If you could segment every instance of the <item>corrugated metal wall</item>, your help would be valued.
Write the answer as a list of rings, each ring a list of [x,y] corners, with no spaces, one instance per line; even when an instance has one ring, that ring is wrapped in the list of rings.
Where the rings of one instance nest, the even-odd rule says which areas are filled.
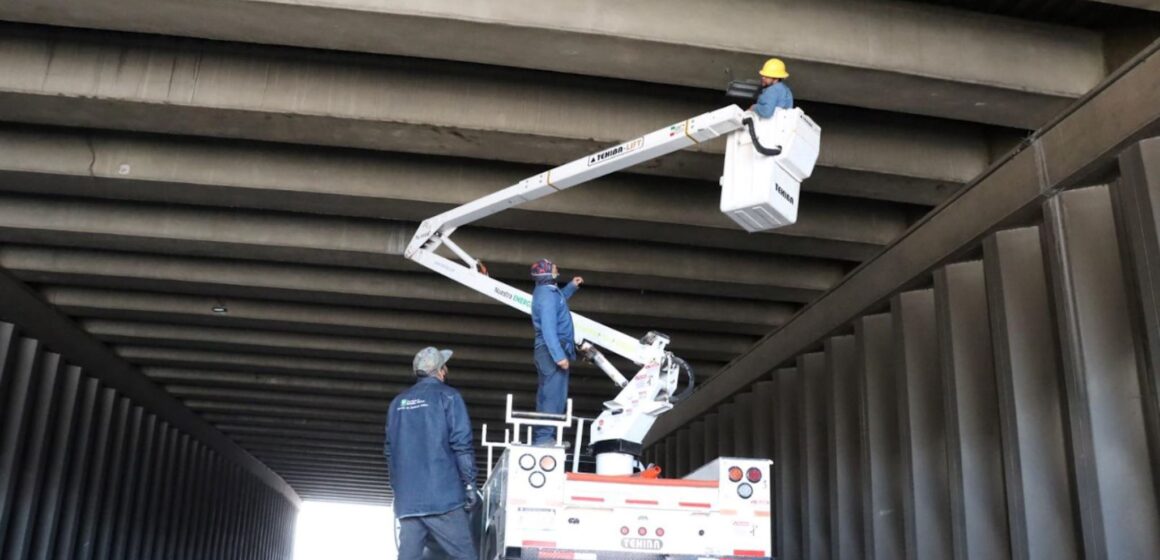
[[[1036,219],[986,237],[967,260],[938,268],[922,288],[895,294],[888,309],[865,315],[787,368],[648,448],[646,457],[682,474],[718,455],[753,453],[774,460],[775,549],[782,559],[841,559],[1160,558],[1160,382],[1156,362],[1160,354],[1160,138],[1129,148],[1119,159],[1121,177],[1108,185],[1065,191],[1049,199]]]
[[[290,558],[296,507],[280,494],[235,464],[100,382],[37,340],[22,336],[18,326],[0,322],[0,557],[6,560],[41,559],[226,559],[245,560]]]

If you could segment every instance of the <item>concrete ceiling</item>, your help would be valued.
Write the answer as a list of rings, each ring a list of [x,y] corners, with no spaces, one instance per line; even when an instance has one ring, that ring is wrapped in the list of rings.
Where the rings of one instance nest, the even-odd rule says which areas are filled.
[[[799,103],[823,126],[824,147],[815,176],[806,184],[799,223],[774,233],[747,235],[716,211],[722,144],[712,143],[511,211],[459,232],[456,238],[504,281],[526,286],[528,263],[547,255],[588,280],[573,309],[636,335],[655,328],[673,335],[673,348],[707,378],[903,233],[919,217],[1107,75],[1103,33],[1098,25],[1017,20],[976,5],[954,7],[890,1],[565,3],[546,11],[541,3],[212,0],[19,1],[0,3],[0,268],[35,289],[44,300],[286,479],[305,498],[389,500],[381,452],[385,403],[409,383],[412,353],[428,343],[456,349],[451,382],[463,391],[477,424],[502,422],[505,394],[532,407],[536,383],[527,318],[409,263],[401,252],[420,220],[578,156],[725,104],[718,91],[729,71],[745,77],[769,54],[787,58]],[[593,417],[614,388],[593,369],[581,366],[572,383],[578,412]]]

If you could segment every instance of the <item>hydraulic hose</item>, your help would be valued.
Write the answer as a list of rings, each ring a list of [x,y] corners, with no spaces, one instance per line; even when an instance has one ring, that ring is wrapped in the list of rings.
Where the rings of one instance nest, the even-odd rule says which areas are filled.
[[[674,355],[670,354],[669,359],[685,371],[686,375],[687,385],[684,390],[670,398],[670,402],[678,402],[688,397],[694,389],[695,383],[694,371],[686,361]]]
[[[758,153],[768,156],[778,156],[782,151],[782,147],[778,146],[775,148],[767,148],[762,145],[756,133],[754,123],[752,117],[746,117],[742,119],[742,123],[747,127],[753,145]]]

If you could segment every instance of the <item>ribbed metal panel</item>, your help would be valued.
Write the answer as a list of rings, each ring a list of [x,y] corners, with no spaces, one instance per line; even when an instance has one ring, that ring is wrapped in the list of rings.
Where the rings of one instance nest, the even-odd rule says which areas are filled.
[[[225,460],[200,442],[102,383],[60,354],[47,351],[37,340],[20,336],[19,326],[0,322],[0,557],[23,560],[186,559],[288,560],[296,506],[245,469]]]

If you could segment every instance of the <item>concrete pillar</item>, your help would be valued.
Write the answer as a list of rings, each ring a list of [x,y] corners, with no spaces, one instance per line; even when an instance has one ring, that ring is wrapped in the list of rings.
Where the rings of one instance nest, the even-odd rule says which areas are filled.
[[[121,494],[121,485],[127,450],[131,441],[134,419],[138,414],[126,398],[120,397],[114,393],[116,406],[112,421],[112,432],[107,453],[107,466],[104,471],[106,481],[103,490],[90,492],[89,498],[95,498],[87,503],[87,513],[93,513],[99,510],[99,514],[88,516],[81,537],[79,549],[82,558],[92,557],[97,560],[108,560],[115,542],[115,531]]]
[[[29,558],[36,560],[47,560],[54,546],[59,523],[63,513],[61,508],[65,490],[67,467],[76,459],[72,452],[73,434],[80,404],[81,372],[79,367],[62,364],[62,371],[58,380],[56,410],[49,419],[51,438],[46,459],[43,487],[35,498],[39,503],[29,550]]]
[[[734,426],[737,421],[736,412],[736,405],[732,402],[725,402],[717,409],[717,456],[722,457],[735,456],[735,435]]]
[[[986,279],[1003,445],[1004,474],[1012,556],[1020,560],[1039,558],[1073,559],[1081,557],[1079,533],[1073,514],[1076,506],[1074,491],[1070,483],[1070,469],[1064,423],[1065,408],[1062,376],[1039,228],[1031,227],[999,232],[988,237],[983,244]]]
[[[775,440],[776,426],[774,422],[775,410],[773,405],[775,381],[761,381],[753,385],[752,404],[752,424],[754,428],[752,432],[751,457],[773,459],[773,452]]]
[[[11,510],[7,536],[3,549],[5,558],[22,558],[31,553],[40,494],[43,489],[44,475],[48,465],[50,440],[58,392],[60,388],[59,382],[65,366],[59,354],[45,352],[38,367],[34,371],[34,378],[30,386],[35,395],[30,413],[26,447],[16,475],[19,479]]]
[[[181,541],[189,527],[190,507],[189,499],[190,497],[189,476],[192,468],[191,439],[188,435],[182,434],[179,439],[177,451],[172,493],[172,501],[168,503],[166,520],[163,524],[164,541],[158,547],[158,557],[176,559],[181,553]]]
[[[134,498],[136,493],[142,453],[144,455],[145,441],[144,437],[146,414],[140,406],[133,406],[130,419],[129,431],[123,453],[123,462],[111,472],[113,479],[118,481],[118,489],[109,493],[116,498],[116,504],[112,510],[113,514],[111,520],[113,524],[112,545],[104,559],[127,559],[128,543]]]
[[[663,467],[670,477],[676,475],[677,469],[677,441],[674,433],[667,437],[664,449],[665,453],[663,459]]]
[[[859,423],[861,406],[857,390],[860,373],[858,368],[855,337],[850,335],[829,338],[825,344],[826,368],[826,415],[829,421],[828,443],[831,549],[834,559],[848,560],[862,557],[864,548],[861,506],[862,499],[861,444]]]
[[[952,543],[943,384],[940,372],[933,290],[921,290],[898,294],[892,299],[891,308],[894,324],[895,369],[898,374],[899,416],[903,463],[902,476],[904,523],[907,560],[952,557]]]
[[[212,491],[207,489],[193,494],[193,518],[190,527],[189,540],[183,560],[194,560],[202,557],[206,549],[206,543],[209,537],[209,520],[208,511],[211,501]],[[193,486],[204,489],[211,464],[210,451],[200,443],[195,446],[195,453],[196,461],[193,473]]]
[[[706,464],[719,458],[719,450],[718,413],[708,413],[703,416],[704,435],[703,442],[702,463]]]
[[[800,483],[802,502],[802,557],[811,560],[827,560],[832,557],[831,544],[831,525],[829,495],[830,476],[829,445],[830,422],[827,413],[827,385],[826,358],[824,353],[810,353],[798,357],[797,370],[802,377],[800,447],[802,466]]]
[[[803,558],[803,489],[805,466],[801,439],[804,420],[802,407],[803,391],[802,378],[797,369],[785,368],[774,372],[772,399],[768,404],[773,410],[776,433],[773,453],[775,485],[774,494],[775,518],[779,557],[788,559]]]
[[[677,476],[684,476],[690,472],[690,429],[687,427],[676,432],[676,462],[674,466],[674,474]]]
[[[946,405],[948,458],[952,520],[952,532],[956,559],[1001,559],[1010,557],[1010,545],[1004,489],[1002,448],[988,305],[982,261],[972,261],[949,265],[935,272],[936,315]]]
[[[768,435],[768,426],[757,426],[753,420],[753,393],[743,393],[735,397],[733,405],[734,414],[732,439],[733,443],[733,455],[740,457],[753,457],[753,440],[756,434]]]
[[[172,444],[175,434],[170,425],[164,421],[158,423],[157,434],[158,447],[153,464],[152,482],[149,486],[149,496],[146,504],[141,553],[141,558],[150,558],[152,554],[152,549],[159,537],[158,533],[162,502],[165,497],[165,487],[168,481],[168,467],[171,460]]]
[[[857,378],[857,390],[861,404],[860,416],[862,487],[862,515],[866,558],[881,560],[905,557],[901,478],[902,462],[899,436],[897,376],[895,371],[892,316],[888,313],[862,317],[855,324],[855,335],[857,342],[857,361],[860,374]]]
[[[107,433],[112,406],[112,397],[107,400],[101,399],[102,393],[99,382],[93,378],[83,379],[80,391],[80,402],[75,420],[75,431],[72,441],[72,458],[65,484],[63,501],[54,544],[53,558],[60,560],[73,558],[78,534],[80,530],[86,490],[91,483],[87,478],[99,468],[98,462],[103,458],[103,449],[99,458],[97,450],[103,446]]]
[[[1129,270],[1124,271],[1130,297],[1129,308],[1139,343],[1140,369],[1149,441],[1153,456],[1160,454],[1160,138],[1153,138],[1136,144],[1120,155],[1119,162],[1122,178],[1112,186],[1113,208],[1118,228],[1119,243]]]
[[[691,473],[705,464],[706,460],[705,450],[706,446],[705,440],[706,438],[705,420],[698,420],[689,424],[689,433],[688,464],[687,473]]]
[[[1063,193],[1047,201],[1044,208],[1047,244],[1068,400],[1068,417],[1085,554],[1110,558],[1160,558],[1160,511],[1148,442],[1143,391],[1124,276],[1125,270],[1116,241],[1111,199],[1107,187],[1093,187]]]
[[[8,388],[3,413],[4,425],[0,440],[0,551],[4,550],[10,538],[7,529],[16,514],[14,505],[17,501],[25,446],[36,402],[36,390],[38,386],[34,381],[38,374],[41,346],[37,340],[24,338],[14,339],[13,331],[10,326],[5,332],[9,336],[7,345],[8,359],[2,363],[4,380]]]

